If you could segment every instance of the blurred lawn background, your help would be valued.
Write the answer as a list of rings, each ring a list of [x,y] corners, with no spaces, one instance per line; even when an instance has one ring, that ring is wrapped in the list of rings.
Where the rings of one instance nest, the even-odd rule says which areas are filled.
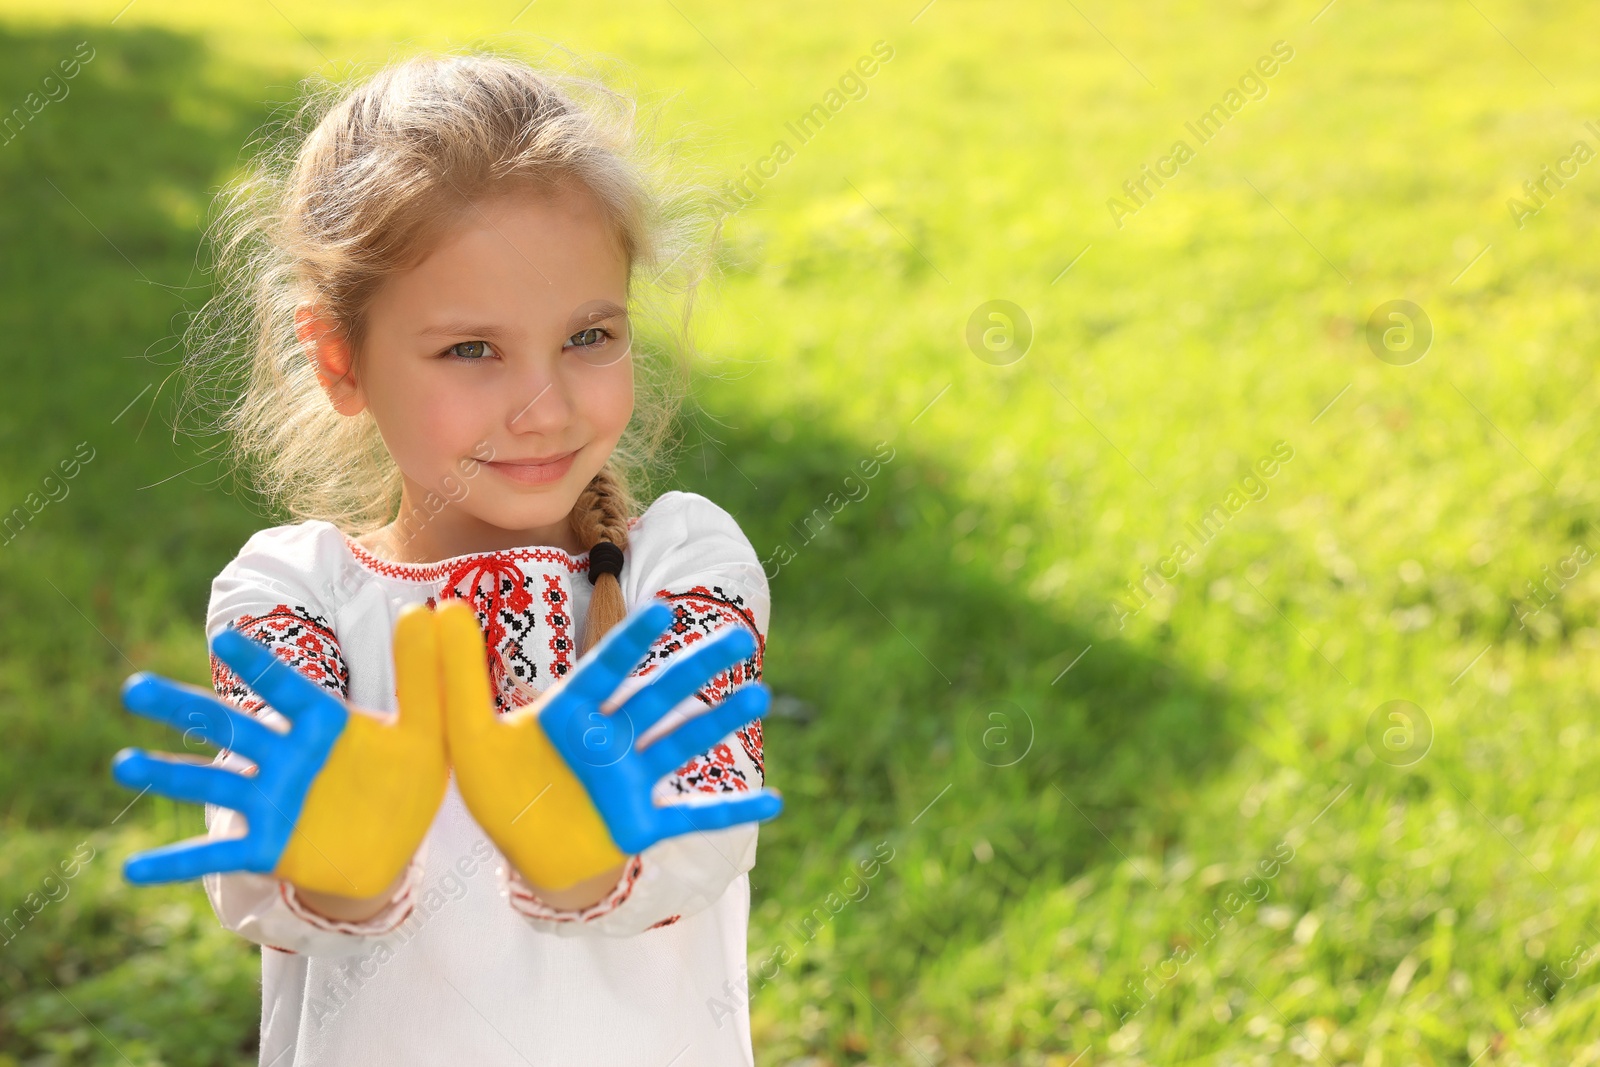
[[[694,0],[644,5],[255,3],[0,4],[0,108],[10,112],[86,40],[95,58],[0,151],[2,512],[22,504],[85,441],[95,456],[0,553],[0,913],[26,906],[65,865],[77,875],[0,947],[0,1064],[253,1064],[260,964],[255,947],[219,929],[199,886],[130,889],[117,869],[130,850],[199,831],[200,812],[118,790],[106,767],[120,745],[176,740],[121,711],[117,686],[137,668],[207,684],[201,625],[211,579],[254,530],[283,520],[256,512],[169,430],[176,331],[208,292],[201,232],[212,191],[234,173],[244,145],[308,72],[361,73],[416,49],[485,43],[539,57],[551,42],[622,61],[639,90],[707,144],[701,161],[732,177],[786,139],[796,153],[729,224],[724,280],[700,307],[701,373],[675,480],[727,506],[765,559],[787,543],[795,554],[776,576],[766,680],[782,700],[767,729],[770,781],[788,796],[786,815],[763,830],[751,924],[752,1020],[761,1064],[1544,1064],[1600,1061],[1595,700],[1600,567],[1584,565],[1524,627],[1513,606],[1597,535],[1595,246],[1600,163],[1588,162],[1519,229],[1505,203],[1600,123],[1600,17],[1585,3],[1244,1],[1237,3],[825,3],[783,12]],[[1425,359],[1398,367],[1373,357],[1366,319],[1394,298],[1420,304],[1435,332]],[[975,308],[997,298],[1023,307],[1035,333],[1025,357],[1000,365],[977,358],[964,336]],[[1294,54],[1205,145],[1185,129],[1280,40]],[[806,145],[786,129],[881,40],[894,54]],[[1187,531],[1281,441],[1294,455],[1203,549]],[[1433,732],[1402,767],[1368,736],[1377,708],[1411,700]],[[1196,155],[1119,228],[1106,203],[1183,138]],[[1199,552],[1125,627],[1111,604],[1181,539]],[[895,457],[808,543],[801,529],[883,441]],[[858,859],[893,850],[862,898],[840,903]]]

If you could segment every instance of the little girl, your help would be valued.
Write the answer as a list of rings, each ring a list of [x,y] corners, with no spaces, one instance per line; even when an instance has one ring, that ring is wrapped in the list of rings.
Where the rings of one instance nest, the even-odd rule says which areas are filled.
[[[260,168],[224,216],[223,310],[194,350],[212,366],[242,339],[250,352],[244,391],[223,422],[263,491],[304,521],[257,532],[214,581],[206,624],[208,638],[231,626],[271,648],[305,676],[361,708],[396,708],[392,629],[403,608],[455,599],[471,605],[485,636],[494,701],[502,713],[534,701],[635,604],[661,597],[676,617],[634,673],[647,674],[686,647],[729,625],[753,631],[756,652],[697,694],[705,705],[761,673],[770,602],[763,566],[732,516],[700,494],[671,490],[638,514],[626,481],[662,436],[682,359],[651,366],[628,313],[669,268],[686,269],[697,217],[655,186],[624,109],[609,114],[604,87],[540,73],[514,60],[478,54],[415,59],[389,67],[324,110],[306,136]],[[672,837],[628,858],[619,868],[556,893],[530,886],[473,821],[453,780],[419,852],[389,893],[361,901],[305,891],[267,874],[207,874],[204,886],[223,925],[262,945],[261,1063],[275,1067],[374,1064],[695,1065],[753,1063],[743,976],[756,825]],[[761,729],[754,721],[655,786],[657,803],[759,790],[765,781]],[[226,701],[274,722],[277,714],[213,656],[213,686]],[[239,813],[207,804],[209,837],[239,836]],[[249,767],[238,754],[223,751],[219,766]]]

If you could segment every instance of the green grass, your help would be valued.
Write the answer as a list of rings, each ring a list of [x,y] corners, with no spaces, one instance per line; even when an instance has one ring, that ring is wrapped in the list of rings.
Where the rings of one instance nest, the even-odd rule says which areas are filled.
[[[175,330],[205,295],[202,212],[252,134],[308,70],[341,71],[415,48],[492,40],[540,54],[540,37],[624,60],[641,90],[702,136],[708,161],[729,175],[756,159],[878,39],[896,53],[730,224],[726,278],[703,307],[701,376],[677,485],[705,493],[735,513],[763,557],[786,541],[796,553],[776,576],[766,680],[794,712],[769,723],[769,773],[789,807],[762,835],[751,928],[751,967],[788,960],[751,1000],[760,1063],[1541,1065],[1600,1061],[1600,987],[1585,953],[1600,940],[1594,705],[1600,588],[1592,563],[1524,630],[1511,604],[1595,532],[1595,245],[1600,166],[1591,162],[1519,230],[1505,204],[1600,118],[1597,18],[1586,5],[1254,3],[829,5],[784,16],[702,2],[615,11],[555,3],[515,9],[283,4],[224,11],[142,0],[116,19],[121,4],[6,6],[0,14],[0,107],[11,108],[84,39],[97,56],[0,154],[0,322],[8,398],[0,408],[0,509],[22,501],[83,440],[97,455],[0,555],[0,909],[17,906],[86,841],[96,855],[0,954],[0,1063],[252,1063],[259,961],[252,946],[218,929],[199,886],[134,891],[116,869],[134,847],[199,832],[199,813],[118,790],[106,770],[118,746],[172,740],[121,712],[116,687],[135,668],[206,682],[201,626],[210,580],[253,530],[273,523],[168,428]],[[1295,57],[1120,230],[1105,205],[1279,39]],[[1112,603],[1281,439],[1295,455],[1141,613],[1119,629]],[[1421,304],[1436,330],[1431,351],[1409,367],[1379,362],[1363,336],[1372,309],[1398,297]],[[965,348],[968,315],[991,298],[1025,307],[1036,333],[1025,359],[994,367]],[[1435,734],[1427,755],[1409,768],[1380,762],[1366,738],[1375,708],[1398,698],[1422,707]],[[796,529],[885,440],[896,455],[810,544]],[[831,898],[878,845],[894,851],[856,902]],[[1233,913],[1228,896],[1276,850],[1283,861]],[[1119,1028],[1147,974],[1158,992]]]

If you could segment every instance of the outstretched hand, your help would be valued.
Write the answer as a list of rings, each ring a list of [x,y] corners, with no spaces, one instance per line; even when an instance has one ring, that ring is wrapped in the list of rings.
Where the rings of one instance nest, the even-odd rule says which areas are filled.
[[[779,794],[765,789],[739,799],[657,806],[650,797],[655,783],[735,730],[766,714],[770,693],[760,682],[736,688],[717,704],[638,747],[637,739],[724,669],[748,657],[756,649],[753,635],[736,627],[704,641],[652,676],[614,711],[603,710],[674,615],[665,602],[653,598],[610,631],[575,670],[543,694],[538,702],[497,718],[488,682],[484,639],[471,609],[458,600],[437,608],[445,729],[461,795],[477,821],[528,882],[560,890],[614,867],[626,857],[672,836],[770,819],[782,810]]]
[[[419,605],[401,612],[393,637],[399,714],[386,720],[350,707],[276,657],[268,648],[229,628],[212,639],[210,650],[258,695],[290,721],[284,733],[195,688],[142,672],[127,679],[122,699],[129,711],[167,724],[254,761],[256,772],[247,775],[130,748],[117,753],[112,776],[123,785],[186,801],[211,803],[243,813],[249,828],[244,837],[184,841],[134,855],[125,862],[124,874],[131,883],[150,884],[239,871],[271,873],[303,889],[350,898],[373,898],[388,889],[416,852],[443,798],[449,776],[442,731],[436,629],[431,614]]]
[[[779,795],[767,789],[736,799],[657,806],[651,796],[655,782],[766,712],[770,693],[760,682],[735,689],[715,706],[639,745],[639,738],[719,673],[754,652],[753,635],[737,627],[706,640],[649,678],[614,710],[617,692],[673,616],[665,602],[652,599],[607,634],[588,657],[532,705],[497,718],[489,686],[484,639],[469,606],[454,600],[431,612],[418,604],[401,613],[393,637],[399,713],[385,720],[347,705],[235,630],[224,630],[210,643],[213,653],[290,723],[286,731],[276,729],[195,688],[142,672],[127,679],[122,698],[128,709],[252,760],[251,774],[128,748],[113,759],[113,777],[123,785],[190,802],[214,804],[243,813],[249,829],[243,837],[183,841],[134,855],[123,866],[129,882],[151,884],[240,871],[272,874],[303,889],[342,897],[371,898],[388,889],[419,847],[443,798],[452,764],[469,811],[524,877],[539,887],[564,890],[669,837],[770,819],[782,810]]]

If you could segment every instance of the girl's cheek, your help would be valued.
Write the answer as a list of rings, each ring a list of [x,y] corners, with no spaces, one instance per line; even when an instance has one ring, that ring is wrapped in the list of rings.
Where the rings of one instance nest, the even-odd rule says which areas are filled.
[[[624,430],[631,416],[634,405],[634,387],[631,361],[623,361],[615,367],[605,368],[609,376],[595,391],[595,424],[609,429],[617,437]]]
[[[474,453],[483,454],[486,443],[492,443],[491,412],[500,410],[493,396],[477,395],[481,391],[461,388],[459,383],[438,382],[423,388],[411,399],[409,424],[414,446],[444,465],[453,467],[460,458]]]
[[[466,424],[474,410],[484,410],[472,398],[457,396],[454,391],[443,387],[428,388],[422,383],[391,380],[369,393],[371,412],[378,423],[387,451],[408,477],[430,488],[438,488],[443,479],[456,473],[457,460],[472,453],[473,446],[484,438],[481,429],[474,435]]]

